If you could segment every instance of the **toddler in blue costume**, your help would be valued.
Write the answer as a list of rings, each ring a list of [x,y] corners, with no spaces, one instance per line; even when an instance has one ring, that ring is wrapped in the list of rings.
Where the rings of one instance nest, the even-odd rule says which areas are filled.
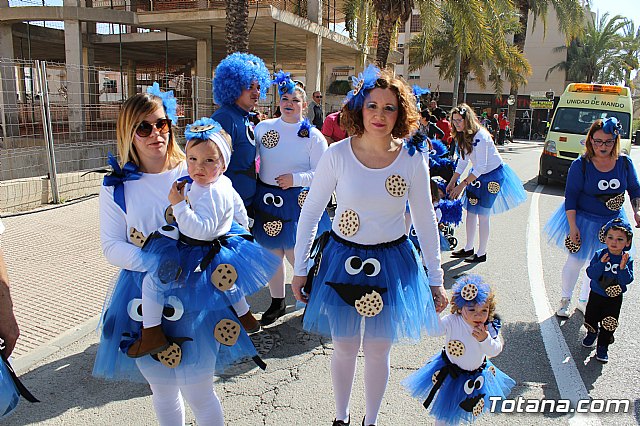
[[[425,406],[436,419],[436,425],[454,425],[464,421],[473,421],[490,406],[490,396],[505,398],[516,383],[494,365],[488,358],[496,356],[502,351],[503,344],[498,335],[501,322],[495,316],[495,304],[494,295],[490,287],[480,276],[470,275],[461,278],[454,284],[451,302],[451,314],[440,319],[441,333],[446,335],[446,345],[441,352],[432,357],[424,366],[404,380],[403,384],[413,397],[423,400]]]
[[[634,279],[633,268],[633,260],[627,250],[630,250],[633,234],[630,224],[620,218],[616,218],[605,224],[600,233],[600,238],[607,247],[596,251],[586,271],[587,275],[590,279],[590,292],[585,314],[585,326],[588,331],[581,344],[586,347],[593,347],[597,340],[596,358],[603,363],[608,362],[608,346],[614,342],[614,333],[618,325],[618,321],[623,298],[623,294]]]

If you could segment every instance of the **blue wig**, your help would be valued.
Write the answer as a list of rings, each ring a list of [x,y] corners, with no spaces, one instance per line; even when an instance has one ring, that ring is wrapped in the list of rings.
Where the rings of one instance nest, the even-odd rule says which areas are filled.
[[[292,94],[296,86],[295,82],[290,78],[290,73],[286,73],[281,69],[279,72],[275,74],[272,83],[273,84],[277,85],[278,91],[281,98],[285,94]]]
[[[154,82],[153,85],[147,88],[147,93],[161,98],[166,116],[170,119],[173,125],[175,125],[178,123],[177,118],[177,101],[172,90],[163,92],[160,89],[159,82]]]
[[[252,54],[236,52],[228,56],[220,62],[216,69],[213,81],[213,89],[214,99],[217,104],[222,106],[233,105],[240,96],[243,90],[250,88],[253,82],[257,82],[260,87],[260,99],[265,99],[268,87],[271,83],[269,73],[263,61],[258,57]]]
[[[488,299],[491,290],[489,284],[485,283],[482,277],[474,274],[470,274],[462,277],[457,280],[452,288],[453,292],[452,301],[457,307],[461,308],[465,306],[471,307],[475,305],[483,305]]]
[[[349,110],[359,110],[363,108],[364,100],[368,92],[375,87],[375,83],[380,75],[380,69],[372,64],[370,64],[365,70],[356,77],[352,76],[352,84],[354,88],[347,95],[344,102],[347,106]]]
[[[614,135],[614,137],[618,137],[622,130],[622,125],[616,117],[610,117],[604,120],[602,129],[605,133]]]

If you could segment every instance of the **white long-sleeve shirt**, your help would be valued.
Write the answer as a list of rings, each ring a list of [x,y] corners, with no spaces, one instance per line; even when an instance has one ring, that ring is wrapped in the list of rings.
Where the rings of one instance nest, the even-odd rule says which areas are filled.
[[[492,139],[490,134],[485,128],[481,128],[473,137],[473,149],[470,154],[466,154],[464,159],[460,156],[455,172],[461,175],[471,161],[472,167],[469,173],[477,177],[481,175],[489,172],[501,165],[503,161]]]
[[[502,350],[503,344],[499,336],[490,333],[486,339],[479,343],[472,335],[473,327],[465,322],[461,314],[449,314],[440,319],[440,335],[445,334],[446,338],[445,347],[447,355],[452,362],[465,370],[472,371],[480,367],[483,361],[485,356],[490,357],[497,356]],[[460,356],[453,356],[449,350],[449,342],[456,341],[461,342],[464,346],[463,354]]]
[[[295,275],[306,275],[310,249],[317,232],[317,224],[334,190],[337,197],[337,208],[332,228],[337,235],[355,243],[370,245],[393,241],[403,236],[406,232],[404,214],[408,200],[412,219],[429,273],[429,281],[432,286],[443,286],[443,272],[440,265],[439,241],[436,217],[430,197],[430,178],[427,164],[424,156],[417,154],[411,157],[406,149],[401,148],[396,159],[389,166],[379,169],[372,169],[365,166],[356,158],[351,146],[351,139],[347,138],[330,146],[318,164],[315,177],[301,212],[297,233],[295,250]],[[341,216],[346,210],[353,210],[358,215],[359,223],[357,232],[349,237],[340,232],[339,224]],[[400,196],[393,196],[387,189],[386,181],[395,175],[399,176],[407,184],[407,190]]]
[[[300,128],[300,123],[287,123],[280,118],[263,120],[255,128],[256,147],[257,153],[260,157],[260,180],[266,184],[277,185],[276,178],[281,175],[291,173],[293,177],[293,187],[306,187],[311,185],[317,165],[322,155],[327,150],[327,142],[321,132],[315,127],[311,127],[309,137],[299,137],[297,134]],[[268,149],[263,143],[263,136],[269,132],[278,132],[278,145]]]

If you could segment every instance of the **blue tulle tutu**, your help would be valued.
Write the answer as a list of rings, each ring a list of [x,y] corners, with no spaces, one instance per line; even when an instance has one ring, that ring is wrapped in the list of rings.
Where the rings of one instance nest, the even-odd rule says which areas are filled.
[[[256,195],[254,201],[255,221],[252,231],[259,244],[268,249],[292,249],[295,245],[298,222],[302,206],[308,192],[308,188],[294,187],[285,190],[276,186],[265,184],[258,179]],[[321,235],[322,233],[331,229],[331,222],[325,210],[318,225],[317,235]]]
[[[599,239],[599,233],[603,226],[609,221],[618,217],[628,221],[623,208],[607,216],[590,214],[581,210],[576,210],[576,224],[580,232],[581,242],[580,249],[572,255],[584,260],[590,260],[596,251],[606,247]],[[547,236],[548,243],[555,245],[569,252],[565,245],[565,240],[569,233],[569,225],[565,211],[564,201],[545,224],[544,231]]]
[[[514,380],[500,370],[488,359],[479,369],[471,372],[463,370],[456,366],[451,367],[451,363],[444,352],[435,355],[420,369],[406,378],[402,384],[412,396],[423,402],[427,399],[435,384],[435,374],[452,368],[458,376],[448,374],[435,394],[429,407],[430,413],[436,419],[451,425],[457,425],[463,421],[472,422],[483,412],[487,411],[491,405],[490,397],[506,398],[515,384]]]
[[[527,200],[527,195],[520,180],[513,170],[508,165],[503,163],[491,172],[481,175],[466,187],[462,200],[464,208],[469,212],[481,215],[499,214],[514,208],[523,203]]]
[[[437,316],[426,275],[413,244],[404,236],[396,241],[370,246],[353,243],[340,238],[332,232],[331,237],[323,251],[318,273],[315,277],[304,316],[303,326],[306,331],[334,337],[351,337],[359,334],[363,318],[365,325],[365,335],[376,338],[390,339],[395,342],[402,340],[418,341],[423,333],[438,330]]]
[[[0,360],[0,418],[4,418],[12,413],[17,407],[20,400],[20,395],[12,379],[6,366],[2,360]]]

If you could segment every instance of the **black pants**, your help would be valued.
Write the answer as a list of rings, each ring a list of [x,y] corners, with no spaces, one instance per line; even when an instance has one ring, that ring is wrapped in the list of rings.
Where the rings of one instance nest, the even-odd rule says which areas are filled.
[[[498,145],[503,145],[505,140],[506,130],[507,129],[500,129],[498,135],[498,142],[497,140]]]
[[[589,332],[599,332],[597,346],[607,346],[614,342],[614,332],[618,325],[618,320],[623,298],[622,294],[616,297],[612,297],[602,296],[592,291],[589,293],[589,300],[586,308],[585,319],[585,326]]]

